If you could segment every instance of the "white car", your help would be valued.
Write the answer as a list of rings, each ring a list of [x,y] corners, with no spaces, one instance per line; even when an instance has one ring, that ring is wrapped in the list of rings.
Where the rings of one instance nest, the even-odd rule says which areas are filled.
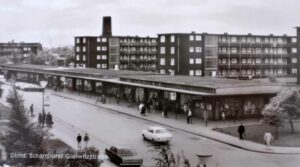
[[[24,91],[43,91],[43,88],[40,86],[35,84],[20,82],[16,82],[15,85],[16,88]]]
[[[165,128],[161,127],[150,127],[147,129],[142,130],[142,135],[145,140],[150,140],[156,142],[169,142],[173,138],[172,134],[169,133]]]

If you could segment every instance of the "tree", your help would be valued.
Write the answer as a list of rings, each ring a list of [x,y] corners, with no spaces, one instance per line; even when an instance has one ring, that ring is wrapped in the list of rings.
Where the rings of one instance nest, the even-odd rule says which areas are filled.
[[[43,138],[45,134],[43,130],[34,123],[30,121],[27,115],[23,104],[23,100],[21,96],[17,92],[15,88],[8,94],[7,101],[11,106],[12,110],[9,116],[9,125],[8,123],[9,128],[8,133],[4,142],[4,144],[6,147],[8,154],[13,153],[43,153],[44,151],[42,147]],[[8,161],[13,164],[17,164],[20,163],[25,166],[34,165],[39,161],[38,159],[20,158],[12,158]]]
[[[300,98],[299,89],[297,88],[291,88],[289,89],[285,89],[280,92],[276,97],[272,98],[269,104],[265,106],[265,107],[262,113],[263,117],[263,122],[267,123],[271,125],[275,125],[277,128],[283,124],[283,122],[288,121],[290,125],[291,129],[291,132],[294,133],[294,125],[293,121],[299,118],[300,116]]]

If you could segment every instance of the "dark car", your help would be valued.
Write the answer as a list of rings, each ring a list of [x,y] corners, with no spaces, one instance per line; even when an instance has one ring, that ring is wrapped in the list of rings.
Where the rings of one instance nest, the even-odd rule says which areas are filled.
[[[117,146],[112,146],[108,149],[105,149],[105,152],[106,154],[112,162],[119,166],[141,166],[143,163],[143,159],[137,156],[137,154],[134,149],[130,148],[131,147]]]

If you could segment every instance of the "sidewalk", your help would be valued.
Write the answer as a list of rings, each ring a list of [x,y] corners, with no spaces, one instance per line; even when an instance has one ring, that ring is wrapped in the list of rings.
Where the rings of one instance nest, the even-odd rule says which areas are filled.
[[[108,98],[106,104],[101,104],[99,103],[95,104],[96,98],[95,96],[86,96],[88,95],[76,92],[56,92],[52,90],[46,90],[52,94],[52,95],[78,101],[92,105],[98,106],[120,113],[141,119],[172,128],[190,133],[196,135],[204,137],[239,148],[251,151],[263,153],[282,154],[300,154],[300,147],[272,147],[268,148],[264,145],[252,142],[246,140],[242,141],[235,137],[221,133],[211,130],[212,128],[221,127],[235,126],[232,121],[208,121],[208,127],[206,127],[202,119],[193,118],[193,124],[186,124],[186,117],[183,115],[177,115],[177,121],[174,114],[168,113],[168,118],[162,118],[161,113],[153,111],[150,113],[146,113],[146,116],[141,116],[138,111],[137,106],[132,108],[128,108],[127,104],[120,102],[120,104],[116,104],[115,100],[113,97],[110,104]],[[258,123],[257,120],[244,120],[240,121],[237,121],[237,124],[242,121],[244,125]]]

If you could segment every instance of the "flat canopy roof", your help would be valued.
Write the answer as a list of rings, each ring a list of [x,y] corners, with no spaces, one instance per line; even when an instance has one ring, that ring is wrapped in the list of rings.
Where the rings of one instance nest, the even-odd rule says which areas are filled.
[[[178,75],[174,76],[168,75],[159,75],[135,76],[131,75],[129,76],[122,76],[121,79],[132,79],[142,81],[164,83],[189,86],[197,87],[212,88],[218,89],[225,88],[247,87],[256,86],[271,86],[296,85],[292,83],[282,82],[271,83],[266,79],[260,79],[244,80],[230,79],[222,78],[204,77],[186,76]]]

